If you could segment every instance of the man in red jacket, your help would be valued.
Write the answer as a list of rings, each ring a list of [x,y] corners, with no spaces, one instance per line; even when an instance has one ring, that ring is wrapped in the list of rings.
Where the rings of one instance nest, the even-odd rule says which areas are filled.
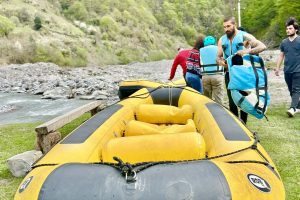
[[[170,76],[168,80],[172,80],[174,78],[178,65],[180,65],[182,69],[183,73],[183,77],[185,77],[186,72],[187,68],[186,65],[186,61],[190,54],[191,49],[187,49],[187,50],[180,48],[178,48],[178,53],[173,62],[172,68],[171,69]]]

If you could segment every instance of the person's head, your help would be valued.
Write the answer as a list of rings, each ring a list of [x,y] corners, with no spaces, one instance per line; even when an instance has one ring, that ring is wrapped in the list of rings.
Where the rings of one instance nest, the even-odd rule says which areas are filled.
[[[207,36],[206,38],[205,36],[204,42],[204,46],[213,45],[217,44],[216,43],[216,41],[214,37],[212,36]]]
[[[177,50],[179,52],[184,49],[182,47],[178,47]]]
[[[236,22],[234,17],[228,17],[224,19],[223,24],[224,31],[226,34],[228,38],[230,38],[235,35],[236,29]]]
[[[201,35],[197,37],[196,40],[195,44],[194,44],[193,48],[198,50],[203,47],[204,47],[204,42],[203,44],[204,37],[205,36]]]
[[[298,31],[299,27],[297,22],[296,22],[295,18],[291,17],[290,17],[288,21],[287,19],[285,26],[286,24],[286,32],[289,37],[293,37]]]
[[[241,27],[239,27],[236,29],[242,31],[246,32],[245,28],[240,26]]]

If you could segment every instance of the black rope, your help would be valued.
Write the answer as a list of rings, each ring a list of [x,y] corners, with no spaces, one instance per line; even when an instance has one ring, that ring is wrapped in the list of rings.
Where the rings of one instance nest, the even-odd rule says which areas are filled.
[[[37,167],[51,166],[60,165],[58,164],[53,163],[50,163],[46,164],[42,164],[31,166],[32,169],[39,168]]]

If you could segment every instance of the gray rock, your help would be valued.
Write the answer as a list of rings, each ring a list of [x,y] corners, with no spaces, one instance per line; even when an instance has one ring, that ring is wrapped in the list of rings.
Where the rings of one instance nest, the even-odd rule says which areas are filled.
[[[31,169],[32,164],[36,161],[42,156],[42,152],[41,151],[37,151],[33,150],[32,151],[28,151],[14,156],[8,159],[7,162],[8,167],[13,176],[18,177],[24,177]]]
[[[70,99],[68,98],[73,98],[74,96],[72,92],[71,88],[67,87],[56,87],[56,88],[49,90],[48,90],[43,93],[43,97],[41,98],[46,99],[55,99],[53,100],[57,99],[66,98]]]

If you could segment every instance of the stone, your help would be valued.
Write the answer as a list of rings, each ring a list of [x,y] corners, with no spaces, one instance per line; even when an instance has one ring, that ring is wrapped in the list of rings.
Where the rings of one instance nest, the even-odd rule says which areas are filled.
[[[7,160],[7,165],[9,169],[13,176],[18,177],[23,177],[30,171],[31,171],[32,164],[33,164],[43,155],[41,151],[31,150],[33,151],[27,151],[23,153],[15,155]]]

